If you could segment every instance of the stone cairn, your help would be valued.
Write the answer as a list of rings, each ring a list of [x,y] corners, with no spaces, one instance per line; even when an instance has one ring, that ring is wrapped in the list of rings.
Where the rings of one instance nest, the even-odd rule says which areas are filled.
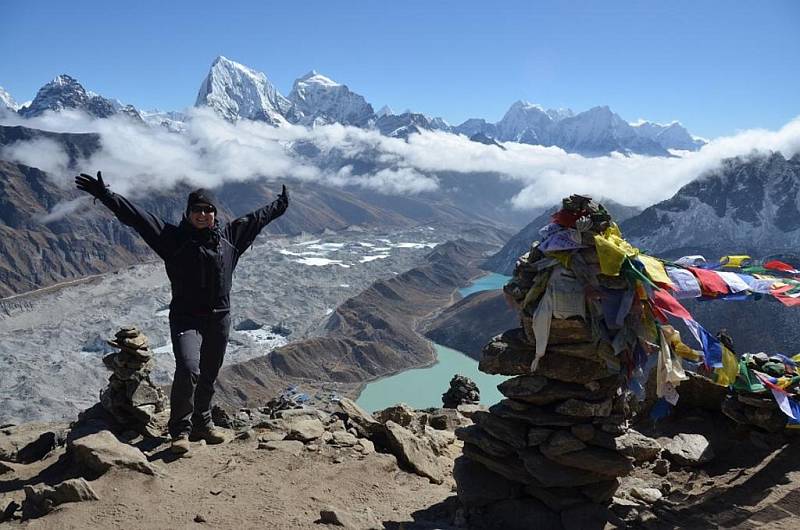
[[[512,280],[504,288],[505,295],[520,313],[521,327],[507,331],[491,340],[483,349],[479,369],[485,373],[512,376],[497,387],[506,398],[486,410],[472,414],[473,425],[458,430],[456,434],[464,442],[463,455],[456,462],[454,473],[460,501],[468,510],[500,513],[517,512],[517,518],[527,518],[520,528],[535,522],[541,527],[592,528],[596,525],[585,520],[589,512],[595,522],[602,519],[619,484],[618,478],[632,471],[632,460],[620,451],[618,441],[627,431],[627,404],[623,390],[624,379],[619,374],[628,371],[619,358],[631,357],[626,352],[615,357],[612,342],[615,336],[626,331],[625,325],[615,333],[603,324],[603,311],[591,294],[605,289],[622,291],[633,288],[624,278],[601,275],[593,236],[610,225],[606,214],[599,221],[592,215],[593,227],[585,220],[581,234],[585,247],[575,250],[571,257],[578,281],[586,294],[586,317],[552,318],[546,352],[534,365],[536,346],[533,316],[547,284],[547,271],[540,262],[549,258],[534,244],[530,252],[519,258]],[[564,201],[566,210],[570,202],[583,200],[583,210],[606,212],[598,205],[587,209],[587,198],[574,196]],[[604,340],[599,340],[593,332],[600,325],[604,331]]]
[[[474,405],[480,403],[480,392],[478,386],[470,379],[456,373],[451,380],[447,391],[442,396],[443,408],[455,409],[462,405]]]
[[[100,393],[100,404],[121,426],[145,434],[157,434],[157,429],[154,429],[154,416],[164,410],[166,401],[162,390],[151,382],[150,374],[156,364],[146,336],[134,327],[130,326],[121,328],[108,343],[119,350],[104,357],[103,362],[113,372],[109,379],[109,385]]]

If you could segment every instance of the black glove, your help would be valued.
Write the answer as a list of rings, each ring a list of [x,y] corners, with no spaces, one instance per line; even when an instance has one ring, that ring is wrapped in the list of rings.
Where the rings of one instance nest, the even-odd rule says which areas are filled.
[[[78,189],[88,193],[96,198],[101,198],[107,196],[109,193],[108,189],[103,180],[101,172],[98,170],[96,179],[88,174],[81,174],[75,177],[75,182]]]
[[[280,195],[278,195],[277,200],[281,201],[282,202],[288,206],[289,200],[289,196],[288,191],[285,185],[282,185],[282,191]]]

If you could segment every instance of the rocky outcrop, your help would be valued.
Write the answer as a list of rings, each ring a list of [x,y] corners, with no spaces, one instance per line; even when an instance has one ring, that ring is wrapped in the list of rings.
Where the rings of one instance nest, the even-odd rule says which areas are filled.
[[[444,408],[457,409],[459,405],[472,405],[480,403],[480,391],[476,384],[469,378],[457,374],[451,379],[449,389],[443,394],[442,399]]]

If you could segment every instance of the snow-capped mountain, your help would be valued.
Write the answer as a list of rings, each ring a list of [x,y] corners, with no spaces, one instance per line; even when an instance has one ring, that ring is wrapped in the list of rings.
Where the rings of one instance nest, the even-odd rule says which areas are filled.
[[[2,87],[0,87],[0,111],[7,109],[11,109],[12,111],[16,111],[19,107],[11,95]]]
[[[142,111],[141,116],[146,123],[151,126],[158,126],[163,127],[169,131],[178,133],[185,131],[186,127],[185,123],[188,117],[182,112],[170,111],[161,111],[156,109],[148,111]]]
[[[119,103],[87,91],[78,81],[66,74],[58,76],[52,81],[43,86],[37,93],[31,104],[19,109],[19,114],[28,118],[38,116],[49,110],[54,111],[60,111],[66,109],[72,109],[81,110],[93,116],[100,118],[105,118],[116,114],[120,107]]]
[[[570,109],[546,109],[539,105],[523,101],[516,101],[499,122],[491,123],[483,119],[472,118],[453,128],[454,132],[471,137],[478,133],[503,142],[507,141],[546,146],[556,146],[568,151],[590,156],[604,155],[614,151],[655,156],[669,156],[668,149],[698,150],[704,143],[695,139],[678,123],[665,126],[649,122],[632,126],[607,107],[598,107],[576,114]]]
[[[730,254],[748,253],[759,257],[800,247],[800,153],[788,160],[780,153],[725,159],[720,168],[701,176],[683,187],[671,198],[646,209],[639,215],[622,224],[623,234],[636,246],[659,255],[671,256],[700,253],[712,258]]]
[[[591,156],[598,156],[607,154],[611,152],[632,153],[656,156],[668,156],[669,152],[655,141],[647,138],[640,137],[629,123],[605,106],[594,108],[557,122],[552,133],[552,145],[556,145],[568,151]]]
[[[397,115],[393,114],[386,114],[375,119],[373,123],[375,128],[380,131],[382,135],[399,138],[406,138],[411,134],[420,132],[423,130],[434,130],[451,131],[451,126],[441,118],[431,118],[423,114],[407,111],[402,114]]]
[[[388,105],[384,105],[383,107],[376,112],[376,117],[380,118],[381,117],[394,114],[394,111]]]
[[[666,149],[687,150],[696,150],[703,146],[706,142],[700,139],[693,137],[678,121],[665,125],[647,121],[643,121],[632,125],[637,134],[641,137],[650,139],[656,142]]]
[[[226,119],[233,121],[240,118],[263,121],[276,125],[285,124],[292,108],[292,103],[280,94],[264,73],[258,72],[220,55],[212,64],[209,72],[199,90],[195,106],[209,106]]]
[[[344,125],[366,126],[374,116],[373,107],[366,101],[364,97],[351,91],[346,85],[340,84],[313,70],[304,76],[296,80],[288,98],[295,107],[295,119],[298,123],[309,125],[316,123],[340,123]]]

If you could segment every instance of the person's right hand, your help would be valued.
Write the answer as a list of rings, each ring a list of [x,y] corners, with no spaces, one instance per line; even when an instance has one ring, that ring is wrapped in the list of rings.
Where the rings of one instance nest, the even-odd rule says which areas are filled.
[[[103,180],[101,171],[97,171],[97,179],[87,174],[83,173],[75,177],[76,187],[80,190],[88,193],[94,197],[99,198],[108,194],[108,189]]]

